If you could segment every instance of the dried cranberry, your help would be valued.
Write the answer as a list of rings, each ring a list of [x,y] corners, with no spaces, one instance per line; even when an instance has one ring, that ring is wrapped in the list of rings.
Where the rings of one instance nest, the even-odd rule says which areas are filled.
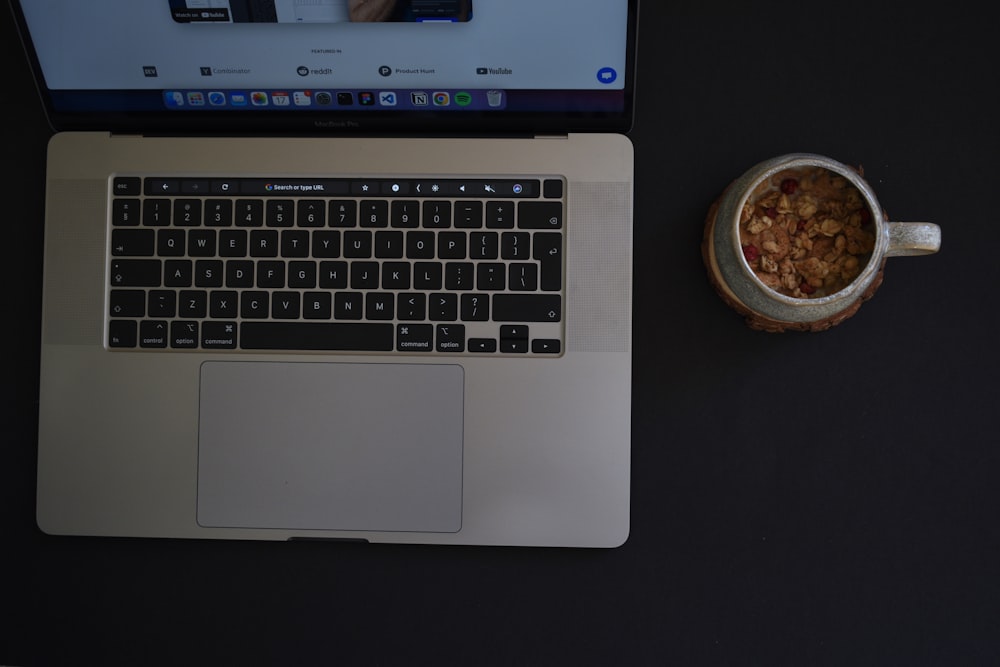
[[[777,218],[778,212],[775,207],[768,207],[765,212],[767,216],[773,220]]]
[[[871,221],[872,217],[870,212],[867,207],[860,210],[860,215],[861,225],[864,226],[868,225]]]
[[[807,226],[807,222],[801,219],[797,222],[796,227],[796,231],[800,232],[805,230]]]
[[[752,262],[756,260],[760,257],[760,252],[755,246],[751,244],[747,244],[742,246],[744,256],[748,262]]]
[[[805,281],[803,281],[799,287],[800,291],[805,294],[810,295],[808,294],[812,294],[817,290],[812,285]]]
[[[781,182],[780,187],[781,192],[787,195],[791,195],[794,194],[798,187],[798,180],[791,178],[786,178]]]

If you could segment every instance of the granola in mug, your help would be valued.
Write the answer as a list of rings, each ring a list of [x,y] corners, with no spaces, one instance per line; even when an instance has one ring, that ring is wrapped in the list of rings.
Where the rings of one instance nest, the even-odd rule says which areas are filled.
[[[869,260],[875,244],[874,227],[870,210],[860,192],[845,177],[820,167],[784,170],[758,186],[743,206],[739,228],[744,257],[759,280],[768,287],[784,295],[797,298],[816,298],[833,294],[850,284],[860,273]]]

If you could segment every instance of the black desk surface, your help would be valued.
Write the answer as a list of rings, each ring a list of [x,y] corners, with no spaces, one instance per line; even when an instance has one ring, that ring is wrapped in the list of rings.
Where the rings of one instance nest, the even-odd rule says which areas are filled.
[[[44,150],[48,132],[9,18],[1,10],[3,58],[3,272],[12,285],[3,302],[4,395],[0,433],[0,519],[4,573],[0,590],[0,664],[495,664],[600,664],[983,665],[1000,663],[1000,558],[998,302],[1000,235],[996,238],[1000,143],[994,101],[999,72],[995,31],[978,13],[949,2],[928,13],[885,1],[747,3],[645,2],[641,18],[636,146],[635,289],[632,531],[626,546],[610,551],[52,538],[35,529],[34,510]],[[892,219],[936,221],[943,229],[942,251],[930,257],[890,259],[879,293],[853,319],[823,334],[765,334],[752,331],[709,289],[698,252],[705,209],[730,179],[761,159],[793,151],[818,152],[862,167]]]

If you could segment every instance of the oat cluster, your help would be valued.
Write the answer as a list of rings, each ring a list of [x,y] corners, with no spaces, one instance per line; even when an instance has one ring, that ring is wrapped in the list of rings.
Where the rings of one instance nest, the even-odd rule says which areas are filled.
[[[748,199],[741,213],[739,231],[744,256],[757,277],[768,287],[784,295],[799,298],[816,298],[833,294],[850,284],[860,273],[870,258],[875,244],[874,228],[870,212],[860,192],[844,177],[825,168],[786,169],[758,186]]]

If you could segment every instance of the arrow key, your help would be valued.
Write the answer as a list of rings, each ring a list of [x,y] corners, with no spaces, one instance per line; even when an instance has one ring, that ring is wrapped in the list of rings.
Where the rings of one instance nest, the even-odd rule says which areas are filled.
[[[531,343],[531,351],[536,354],[559,354],[561,349],[561,342],[557,339],[534,339]]]

